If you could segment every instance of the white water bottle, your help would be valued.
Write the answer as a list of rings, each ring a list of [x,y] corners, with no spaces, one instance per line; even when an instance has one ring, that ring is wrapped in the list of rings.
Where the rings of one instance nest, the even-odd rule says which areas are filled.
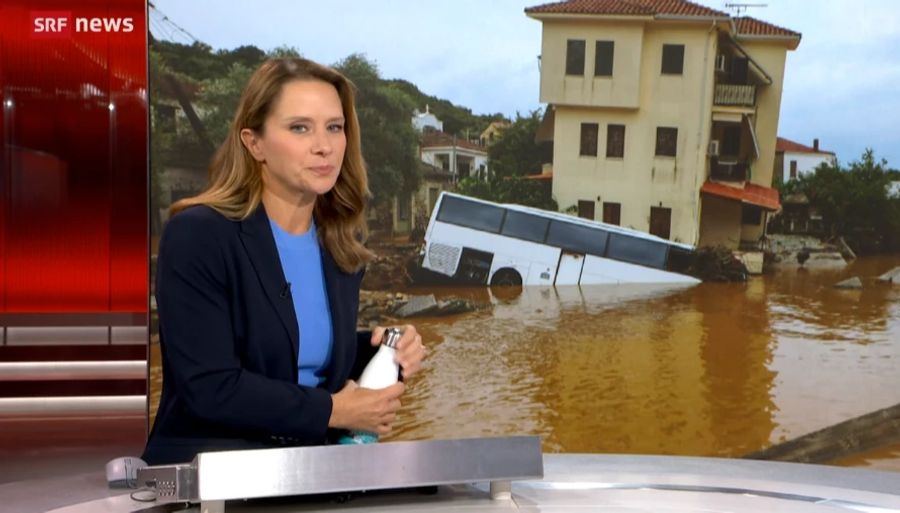
[[[364,369],[358,381],[358,385],[363,388],[374,389],[382,389],[397,383],[399,376],[399,364],[395,362],[396,346],[402,334],[397,328],[388,328],[383,335],[382,342],[378,350]],[[342,436],[337,442],[341,444],[358,444],[375,443],[378,439],[377,434],[361,431],[354,431],[348,435]]]

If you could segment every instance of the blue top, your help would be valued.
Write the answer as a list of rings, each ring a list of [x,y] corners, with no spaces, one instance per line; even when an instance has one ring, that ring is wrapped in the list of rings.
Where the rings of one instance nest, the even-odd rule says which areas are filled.
[[[315,387],[324,380],[322,372],[330,360],[333,338],[330,309],[324,279],[321,256],[321,251],[316,234],[316,228],[313,220],[307,233],[291,235],[269,219],[283,271],[288,282],[299,327],[298,376],[298,384]]]

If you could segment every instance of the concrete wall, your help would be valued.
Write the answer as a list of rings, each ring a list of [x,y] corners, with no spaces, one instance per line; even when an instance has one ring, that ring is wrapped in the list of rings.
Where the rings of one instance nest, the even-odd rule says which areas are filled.
[[[706,146],[710,132],[714,58],[718,34],[696,24],[657,23],[641,28],[606,21],[587,26],[578,23],[567,31],[564,27],[545,24],[545,52],[542,58],[542,101],[552,101],[569,91],[563,100],[572,100],[571,91],[557,79],[565,72],[565,39],[589,36],[586,73],[593,74],[593,41],[614,38],[628,39],[640,34],[644,38],[632,44],[642,49],[639,70],[635,71],[623,63],[626,73],[619,83],[619,63],[627,59],[620,57],[626,44],[616,44],[611,89],[616,91],[634,88],[634,77],[643,77],[638,87],[640,109],[597,108],[598,93],[591,97],[580,93],[584,106],[557,104],[554,132],[554,166],[553,195],[562,211],[581,200],[597,201],[594,215],[599,219],[602,215],[602,202],[622,203],[621,220],[623,226],[649,231],[650,206],[662,206],[672,209],[671,239],[695,245],[698,237],[699,217],[698,191],[706,174]],[[685,44],[684,71],[683,75],[661,75],[662,44]],[[678,127],[677,156],[672,157],[655,156],[656,127]],[[606,158],[607,124],[622,124],[626,126],[624,158]],[[596,157],[579,155],[581,123],[599,123],[598,153]],[[625,101],[621,97],[604,95],[605,101]]]
[[[558,105],[576,105],[606,107],[639,108],[640,100],[639,92],[641,82],[644,23],[624,21],[606,22],[565,20],[567,21],[544,21],[543,26],[540,102]],[[614,41],[613,76],[594,77],[594,71],[596,41]],[[569,39],[585,41],[584,76],[566,76],[566,61],[567,43]]]
[[[745,224],[741,224],[741,241],[750,242],[757,242],[765,232],[765,226],[766,226],[769,214],[765,211],[763,211],[761,217],[761,222],[755,225]]]
[[[755,127],[760,151],[759,157],[752,165],[751,182],[761,186],[771,187],[775,160],[775,152],[787,49],[785,43],[738,38],[738,41],[749,54],[766,72],[774,80],[771,85],[758,87]]]
[[[486,171],[489,170],[487,153],[477,152],[468,149],[443,147],[430,147],[421,149],[420,160],[436,167],[442,168],[442,163],[441,158],[449,159],[449,169],[456,175],[458,172],[455,160],[460,161],[463,159],[471,159],[473,163],[469,173],[473,174],[483,165]],[[447,157],[438,157],[438,155],[443,155]]]
[[[733,248],[737,247],[742,235],[741,215],[742,209],[741,203],[709,195],[702,195],[702,219],[700,227],[700,233],[699,246],[711,246],[722,245]]]
[[[759,157],[752,164],[751,183],[772,188],[774,171],[778,127],[787,52],[787,47],[784,42],[739,38],[738,41],[749,54],[772,79],[773,84],[758,87],[755,128],[759,149]],[[749,242],[756,241],[763,235],[767,217],[764,213],[758,225],[739,225],[741,230],[741,240]]]

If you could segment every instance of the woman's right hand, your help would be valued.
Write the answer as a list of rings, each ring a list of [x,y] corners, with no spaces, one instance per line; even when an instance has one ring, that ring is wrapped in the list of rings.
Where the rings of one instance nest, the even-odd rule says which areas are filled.
[[[401,408],[400,396],[404,393],[405,385],[399,382],[383,389],[375,390],[360,387],[350,379],[342,390],[332,395],[333,406],[331,416],[329,420],[329,427],[357,431],[363,431],[383,436],[390,433],[397,411]]]

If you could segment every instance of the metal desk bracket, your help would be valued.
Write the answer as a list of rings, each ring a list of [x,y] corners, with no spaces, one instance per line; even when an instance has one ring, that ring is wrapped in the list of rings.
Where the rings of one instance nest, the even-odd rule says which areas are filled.
[[[492,500],[511,500],[511,481],[490,481],[490,495]]]
[[[224,513],[225,509],[225,501],[221,500],[217,500],[213,501],[201,501],[200,506],[200,513]]]
[[[543,457],[539,438],[531,436],[517,437],[483,438],[286,448],[200,453],[191,464],[149,467],[138,470],[138,482],[156,491],[158,503],[183,502],[200,503],[202,513],[223,513],[228,500],[404,488],[482,482],[490,482],[490,498],[497,500],[511,500],[511,481],[543,478]]]

